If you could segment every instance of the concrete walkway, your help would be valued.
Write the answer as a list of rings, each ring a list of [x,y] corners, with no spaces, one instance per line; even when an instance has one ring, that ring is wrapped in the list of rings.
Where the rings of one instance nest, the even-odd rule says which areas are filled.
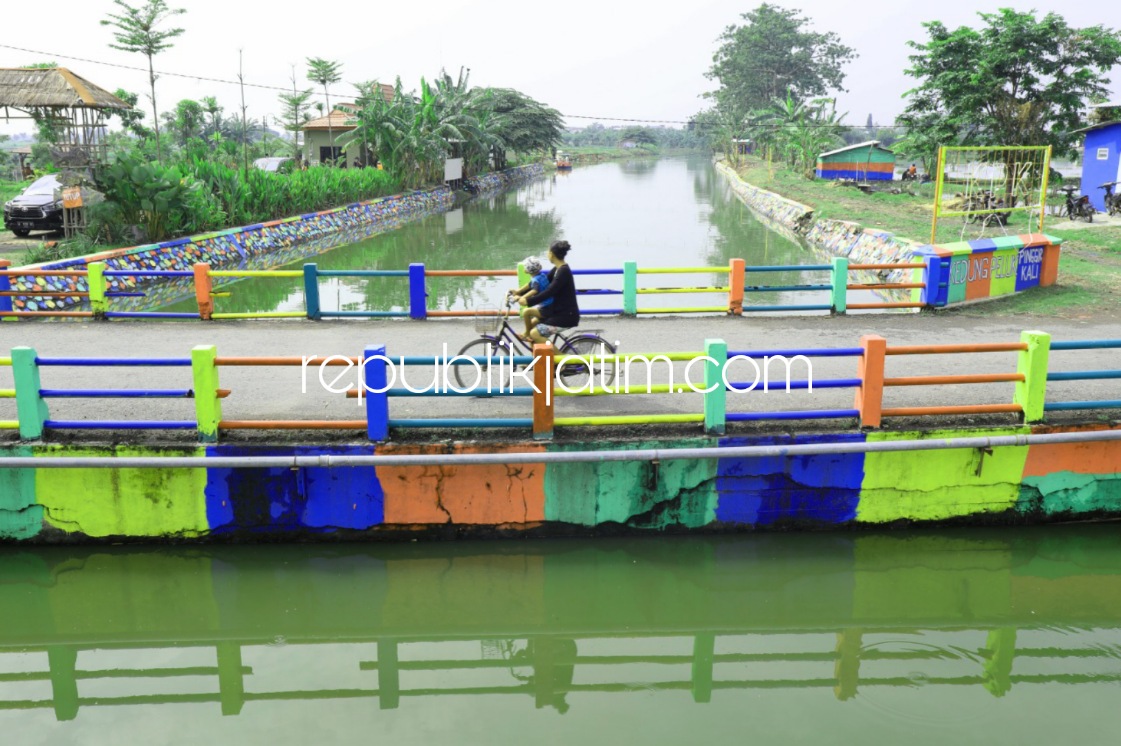
[[[189,357],[193,345],[215,344],[221,356],[360,355],[367,344],[385,344],[389,355],[441,355],[445,343],[451,355],[476,336],[471,320],[387,321],[276,321],[155,323],[133,322],[91,323],[0,322],[0,356],[16,345],[32,345],[42,357]],[[857,347],[861,335],[874,333],[887,337],[888,345],[1017,342],[1022,330],[1035,329],[1051,333],[1054,340],[1121,338],[1119,324],[1048,318],[966,318],[948,315],[902,315],[800,316],[796,317],[614,318],[587,321],[585,327],[602,329],[603,336],[619,343],[620,353],[700,352],[707,337],[726,340],[730,350]],[[223,404],[225,419],[364,419],[360,401],[323,391],[312,369],[304,380],[300,368],[222,367],[220,385],[234,392]],[[42,367],[43,388],[192,388],[188,368],[123,368]],[[194,419],[191,400],[51,399],[52,419]],[[557,416],[694,413],[703,411],[699,393],[579,397],[558,399]],[[402,397],[391,400],[391,418],[456,417],[530,417],[532,407],[527,399]],[[728,394],[728,411],[852,408],[852,389],[782,390],[782,368],[771,369],[779,390]],[[885,393],[885,406],[1011,403],[1014,383],[895,387]],[[1016,353],[890,357],[887,364],[888,376],[1016,372]],[[1056,383],[1048,386],[1048,401],[1121,398],[1121,379]],[[1051,353],[1051,370],[1121,369],[1121,353],[1117,349]],[[854,378],[858,369],[856,358],[815,358],[813,379]],[[431,368],[409,368],[413,387],[425,386],[434,373]],[[750,381],[755,375],[748,364],[738,363],[731,378]],[[0,399],[0,419],[14,419],[14,402]],[[0,367],[0,388],[11,388],[11,369]],[[633,369],[631,383],[644,385],[646,373]],[[664,364],[654,376],[654,382],[669,382]],[[674,366],[675,383],[683,380],[685,364]],[[1099,412],[1082,412],[1077,419],[1097,420]],[[795,367],[794,378],[806,378],[804,367]],[[359,380],[354,370],[339,385]],[[693,379],[700,385],[700,365],[695,365]]]

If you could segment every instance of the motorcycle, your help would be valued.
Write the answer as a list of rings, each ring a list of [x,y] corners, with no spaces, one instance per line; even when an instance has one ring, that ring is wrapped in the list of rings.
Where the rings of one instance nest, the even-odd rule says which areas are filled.
[[[1119,182],[1114,181],[1103,184],[1099,188],[1105,190],[1104,205],[1106,213],[1110,216],[1117,215],[1121,215],[1121,193],[1114,194],[1113,189]]]
[[[1065,206],[1066,216],[1069,220],[1073,221],[1079,218],[1083,218],[1088,222],[1092,222],[1095,211],[1090,203],[1089,196],[1082,195],[1077,199],[1073,197],[1077,187],[1069,186],[1061,189],[1066,195],[1066,202]]]

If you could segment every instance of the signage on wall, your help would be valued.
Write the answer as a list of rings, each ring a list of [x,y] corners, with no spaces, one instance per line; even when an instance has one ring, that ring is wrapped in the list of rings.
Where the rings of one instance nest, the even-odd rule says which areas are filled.
[[[1108,147],[1102,147],[1097,149],[1097,160],[1108,160],[1109,151]]]

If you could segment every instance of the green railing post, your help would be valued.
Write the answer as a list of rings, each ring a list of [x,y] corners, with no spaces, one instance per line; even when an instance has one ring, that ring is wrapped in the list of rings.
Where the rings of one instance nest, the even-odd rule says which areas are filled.
[[[847,257],[834,257],[832,261],[831,284],[831,302],[833,313],[838,314],[845,314],[847,307],[847,291],[849,267],[849,261]]]
[[[714,339],[705,339],[705,355],[712,360],[704,360],[704,419],[706,433],[719,435],[725,433],[726,415],[726,401],[727,393],[723,373],[727,364],[727,345],[724,340]]]
[[[1044,417],[1044,409],[1051,337],[1046,333],[1039,331],[1024,331],[1021,335],[1021,342],[1027,344],[1028,348],[1019,352],[1017,372],[1024,375],[1024,381],[1017,381],[1015,385],[1014,402],[1022,407],[1022,416],[1025,423],[1041,422]]]
[[[45,422],[49,417],[48,406],[40,395],[41,383],[36,351],[32,348],[21,346],[12,348],[11,357],[20,438],[26,440],[37,440],[42,438]]]
[[[108,301],[106,295],[106,280],[104,275],[105,267],[104,262],[93,262],[87,265],[87,281],[91,311],[98,317],[103,317],[108,308]]]
[[[624,315],[631,316],[637,315],[637,263],[634,261],[626,261],[623,267],[623,309]]]
[[[217,442],[219,424],[222,418],[221,402],[218,393],[219,380],[217,367],[215,363],[217,355],[215,345],[200,345],[193,347],[191,355],[195,408],[196,412],[198,437],[200,442],[209,443]]]

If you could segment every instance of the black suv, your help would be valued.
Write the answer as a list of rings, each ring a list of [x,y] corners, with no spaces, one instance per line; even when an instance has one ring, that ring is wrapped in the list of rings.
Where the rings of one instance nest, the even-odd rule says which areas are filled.
[[[4,226],[17,236],[26,237],[32,230],[49,231],[58,231],[63,229],[63,208],[60,195],[61,185],[56,175],[45,175],[34,182],[18,196],[3,205]]]

